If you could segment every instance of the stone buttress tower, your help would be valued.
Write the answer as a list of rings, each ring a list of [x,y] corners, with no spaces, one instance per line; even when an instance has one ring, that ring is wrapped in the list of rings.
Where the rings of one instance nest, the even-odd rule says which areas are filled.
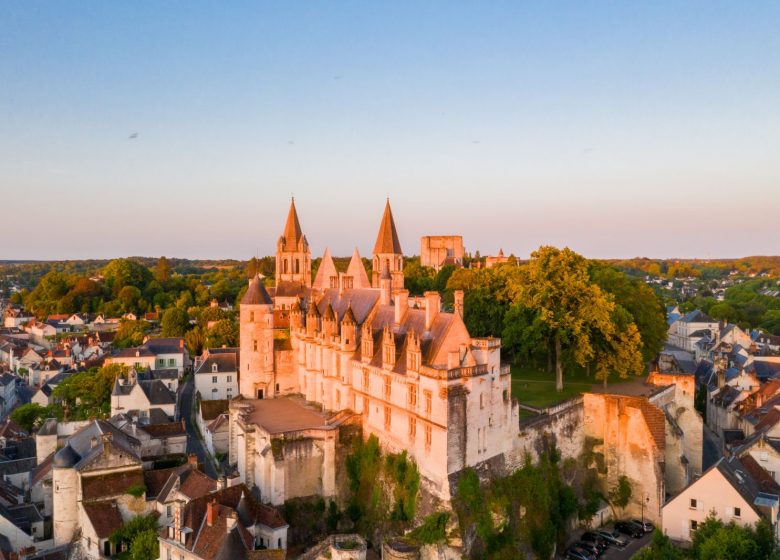
[[[261,277],[257,276],[250,280],[248,289],[240,303],[240,358],[239,387],[241,395],[247,398],[261,398],[272,397],[275,393],[274,344],[274,325],[273,302],[263,284]]]
[[[381,275],[387,268],[392,279],[392,290],[403,289],[404,284],[403,267],[403,255],[388,198],[373,253],[372,287],[379,288]]]
[[[275,270],[276,287],[283,282],[294,282],[310,288],[312,283],[311,272],[311,254],[307,240],[301,229],[294,200],[292,199],[284,231],[277,244]]]

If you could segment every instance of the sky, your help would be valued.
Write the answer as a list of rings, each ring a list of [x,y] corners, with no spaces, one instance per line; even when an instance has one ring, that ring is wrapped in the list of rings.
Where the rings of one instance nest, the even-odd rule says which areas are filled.
[[[293,195],[314,257],[328,247],[333,255],[371,254],[386,197],[390,199],[404,252],[417,255],[422,235],[462,234],[467,251],[495,254],[499,248],[524,258],[539,245],[568,246],[591,258],[654,257],[733,257],[780,252],[780,2],[521,2],[394,1],[144,2],[3,0],[0,13],[0,259],[112,258],[129,255],[242,259],[274,252]]]

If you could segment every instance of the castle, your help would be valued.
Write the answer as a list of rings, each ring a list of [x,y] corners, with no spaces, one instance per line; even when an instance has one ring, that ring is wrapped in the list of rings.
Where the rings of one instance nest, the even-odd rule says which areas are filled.
[[[422,297],[411,297],[404,287],[403,256],[389,201],[385,207],[373,252],[370,280],[356,248],[346,272],[339,272],[326,249],[314,279],[308,241],[303,233],[293,199],[283,233],[277,242],[275,286],[267,288],[260,277],[252,278],[240,305],[240,397],[230,402],[229,461],[237,466],[242,482],[259,486],[263,500],[278,504],[293,497],[317,494],[328,497],[336,494],[335,466],[339,425],[361,425],[364,436],[375,434],[386,451],[406,451],[417,463],[425,488],[439,498],[449,501],[452,477],[468,466],[478,466],[501,459],[512,447],[519,420],[517,405],[512,402],[509,368],[501,364],[501,342],[493,338],[471,338],[463,321],[463,292],[455,292],[453,311],[443,311],[440,293],[428,292]]]

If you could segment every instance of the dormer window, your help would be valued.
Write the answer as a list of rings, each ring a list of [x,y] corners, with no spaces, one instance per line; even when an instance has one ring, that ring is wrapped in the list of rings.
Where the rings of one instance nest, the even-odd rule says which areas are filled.
[[[212,366],[212,371],[213,373],[217,373],[218,371],[218,365],[215,363],[213,363]]]

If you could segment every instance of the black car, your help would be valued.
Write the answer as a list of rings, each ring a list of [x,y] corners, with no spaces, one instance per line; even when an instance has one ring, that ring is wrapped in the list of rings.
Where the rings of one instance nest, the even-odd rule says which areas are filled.
[[[607,541],[597,533],[592,531],[586,531],[581,537],[581,541],[596,545],[601,551],[605,550],[608,546]]]
[[[581,548],[586,550],[590,553],[596,557],[598,557],[604,552],[595,544],[584,541],[580,541],[574,544]]]
[[[616,531],[599,530],[597,533],[600,536],[608,543],[619,548],[623,548],[628,545],[628,541],[620,537],[620,533]]]
[[[597,560],[597,555],[589,551],[580,545],[578,544],[570,546],[567,552],[567,556],[570,558],[574,558],[577,560]]]
[[[647,521],[643,521],[638,519],[634,519],[631,521],[642,529],[644,533],[649,533],[654,530],[654,526],[651,522]]]
[[[615,529],[619,532],[637,539],[641,538],[645,534],[642,528],[632,522],[624,521],[619,521],[615,523]]]
[[[565,555],[568,560],[593,560],[593,558],[584,551],[578,551],[580,550],[570,548]]]

